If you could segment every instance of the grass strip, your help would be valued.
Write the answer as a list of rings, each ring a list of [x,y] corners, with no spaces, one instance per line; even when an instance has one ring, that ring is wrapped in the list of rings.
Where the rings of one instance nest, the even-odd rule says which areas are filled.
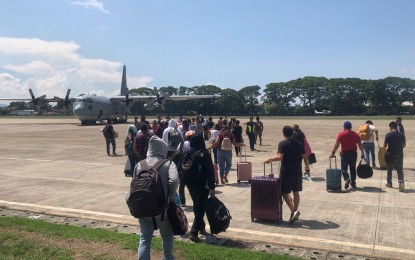
[[[88,228],[66,225],[50,223],[40,220],[35,220],[18,217],[0,217],[0,259],[70,259],[79,258],[79,255],[75,256],[76,249],[70,250],[51,244],[45,244],[40,241],[21,234],[33,234],[62,242],[77,239],[81,241],[89,241],[106,244],[108,243],[121,249],[136,253],[139,236],[132,234],[124,234],[109,230]],[[209,245],[201,243],[197,244],[180,241],[175,241],[174,248],[174,253],[177,259],[285,259],[300,259],[294,257],[247,250]],[[152,242],[152,254],[160,255],[162,250],[161,238],[155,237]],[[82,259],[121,259],[117,258],[96,255],[97,254],[84,254]]]

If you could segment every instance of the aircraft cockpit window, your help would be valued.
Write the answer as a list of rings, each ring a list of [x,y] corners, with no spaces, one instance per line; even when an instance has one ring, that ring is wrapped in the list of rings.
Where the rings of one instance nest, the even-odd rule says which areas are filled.
[[[85,99],[87,100],[87,103],[93,103],[93,100],[90,98]]]
[[[76,98],[76,103],[83,103],[84,101],[84,99],[82,98],[78,98],[77,100]]]

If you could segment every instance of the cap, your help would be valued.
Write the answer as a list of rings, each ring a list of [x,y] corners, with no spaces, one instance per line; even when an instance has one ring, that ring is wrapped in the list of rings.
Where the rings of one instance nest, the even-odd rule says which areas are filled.
[[[352,126],[351,122],[347,121],[345,121],[344,124],[344,128],[352,128]]]

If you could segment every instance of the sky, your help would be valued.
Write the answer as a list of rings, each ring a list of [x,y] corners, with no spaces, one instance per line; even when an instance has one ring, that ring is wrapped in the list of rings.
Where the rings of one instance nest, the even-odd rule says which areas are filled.
[[[0,10],[0,98],[29,98],[28,88],[33,88],[35,95],[64,96],[68,88],[72,89],[71,96],[90,93],[108,96],[119,95],[123,64],[127,66],[127,82],[129,88],[148,87],[189,87],[213,84],[223,89],[230,88],[237,90],[247,86],[258,85],[262,90],[270,83],[287,81],[307,76],[321,76],[329,78],[357,77],[364,79],[377,79],[392,76],[415,79],[415,1],[411,0],[264,0],[260,1],[232,0],[178,0],[174,1],[150,0],[13,0],[2,3]]]

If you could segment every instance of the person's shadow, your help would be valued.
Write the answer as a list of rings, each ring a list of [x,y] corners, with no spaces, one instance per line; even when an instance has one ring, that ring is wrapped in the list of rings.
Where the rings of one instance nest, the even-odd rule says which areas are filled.
[[[280,221],[280,222],[279,226],[275,221],[257,220],[256,219],[255,223],[272,226],[275,226],[283,228],[296,228],[296,229],[300,228],[314,230],[319,230],[336,229],[340,227],[340,225],[334,222],[330,221],[323,221],[323,222],[315,220],[308,220],[299,218],[296,222],[292,224],[288,224],[288,222],[286,221]]]
[[[386,192],[385,190],[379,187],[358,187],[354,190],[362,192],[375,193],[382,193]]]

